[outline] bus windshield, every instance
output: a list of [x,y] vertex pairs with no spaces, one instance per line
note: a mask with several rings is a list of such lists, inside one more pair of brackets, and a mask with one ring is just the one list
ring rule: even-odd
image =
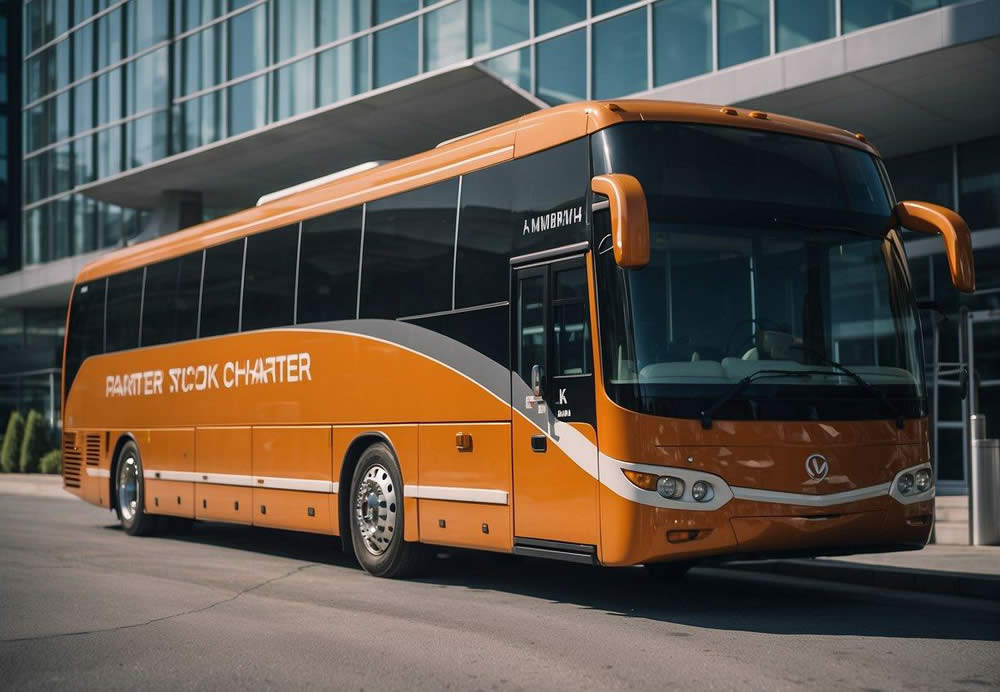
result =
[[[902,250],[895,231],[889,230],[890,204],[875,158],[863,151],[824,142],[768,132],[675,123],[638,123],[610,128],[594,138],[594,173],[631,173],[643,184],[650,212],[650,263],[642,269],[622,270],[615,265],[609,243],[607,218],[595,215],[602,349],[606,390],[618,404],[646,413],[693,419],[742,380],[760,371],[781,371],[758,377],[718,408],[716,418],[766,420],[829,420],[894,418],[894,409],[908,417],[923,415],[923,383],[917,318]],[[877,390],[876,395],[833,364],[844,365]]]

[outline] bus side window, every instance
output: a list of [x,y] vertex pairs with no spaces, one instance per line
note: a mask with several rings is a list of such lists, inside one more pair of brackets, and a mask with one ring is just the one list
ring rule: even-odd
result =
[[102,278],[87,284],[78,285],[71,304],[67,343],[64,390],[67,395],[83,360],[92,355],[98,355],[104,352],[104,310],[106,279]]
[[149,346],[193,339],[196,335],[202,262],[201,251],[147,266],[145,288],[143,292],[143,310],[141,346]]
[[361,278],[360,318],[392,319],[450,310],[452,302],[452,276],[458,185],[457,178],[368,203],[366,211]]
[[463,308],[509,300],[509,262],[514,234],[520,232],[513,224],[511,210],[513,183],[510,164],[500,164],[463,176],[462,181],[458,239],[455,274],[455,308]]
[[236,332],[239,328],[240,304],[240,291],[245,243],[244,238],[221,245],[206,249],[202,292],[199,336],[204,337]]
[[296,323],[301,324],[326,321],[352,319],[356,316],[358,271],[361,240],[362,207],[355,207],[304,221],[302,227],[300,253],[297,318]]
[[293,323],[295,279],[299,224],[248,236],[247,241],[241,331],[289,325]]
[[108,277],[107,294],[106,350],[110,352],[136,348],[139,344],[139,337],[141,306],[141,296],[143,287],[144,267]]

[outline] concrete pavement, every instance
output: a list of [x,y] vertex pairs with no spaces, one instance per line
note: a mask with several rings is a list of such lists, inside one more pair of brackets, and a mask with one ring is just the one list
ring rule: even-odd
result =
[[677,584],[657,582],[638,569],[605,569],[466,552],[436,561],[428,577],[407,581],[376,580],[362,573],[327,537],[213,524],[198,525],[189,537],[134,538],[123,535],[109,512],[82,503],[0,494],[0,678],[8,689],[49,687],[161,689],[299,687],[404,689],[731,688],[789,689],[816,688],[979,688],[1000,686],[1000,604],[711,568],[697,569]]

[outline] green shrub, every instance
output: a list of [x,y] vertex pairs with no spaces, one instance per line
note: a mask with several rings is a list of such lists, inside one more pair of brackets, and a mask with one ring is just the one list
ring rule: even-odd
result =
[[19,468],[19,459],[25,425],[25,421],[20,412],[15,410],[11,413],[0,450],[0,468],[4,472],[16,472]]
[[40,461],[40,472],[46,474],[61,474],[61,450],[56,449],[50,451],[43,456]]
[[22,473],[38,473],[42,456],[51,449],[48,440],[47,424],[42,414],[35,410],[30,410],[25,423],[24,434],[20,451],[19,468]]

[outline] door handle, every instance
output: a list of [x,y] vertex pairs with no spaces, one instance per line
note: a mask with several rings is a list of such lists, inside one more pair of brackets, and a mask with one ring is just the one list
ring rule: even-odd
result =
[[547,449],[547,437],[542,434],[531,436],[531,446],[533,452],[540,453],[544,453]]

